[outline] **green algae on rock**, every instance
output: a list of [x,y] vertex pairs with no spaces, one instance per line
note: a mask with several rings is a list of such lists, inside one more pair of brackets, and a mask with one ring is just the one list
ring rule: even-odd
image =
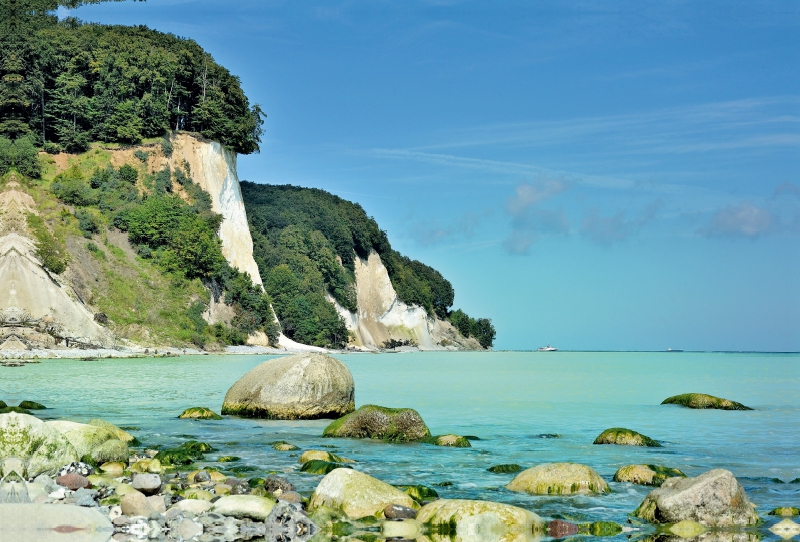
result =
[[408,495],[417,502],[421,503],[424,501],[431,501],[439,498],[438,492],[431,488],[423,485],[397,485],[396,487]]
[[611,428],[604,431],[594,440],[593,444],[599,445],[602,444],[611,444],[633,446],[656,447],[661,447],[660,443],[653,439],[635,431],[625,428]]
[[64,465],[78,460],[79,456],[70,441],[59,431],[33,416],[16,413],[0,414],[0,457],[6,458],[11,457],[19,458],[25,465],[25,473],[19,474],[32,478],[44,473],[51,474]]
[[47,421],[45,424],[62,433],[71,443],[80,457],[89,456],[93,450],[98,448],[107,441],[112,440],[118,440],[114,434],[104,428],[91,425],[63,420]]
[[632,515],[653,523],[670,524],[685,520],[694,521],[708,527],[720,527],[754,525],[759,519],[743,488],[730,471],[722,469],[713,469],[694,478],[671,478],[665,481],[662,486],[650,492]]
[[409,408],[390,408],[374,405],[364,405],[357,410],[331,423],[323,432],[323,437],[364,438],[380,439],[395,442],[407,442],[423,440],[431,436],[429,429],[417,411]]
[[213,447],[206,443],[195,441],[189,441],[177,447],[159,451],[155,458],[165,465],[189,465],[198,460],[203,459],[205,453],[214,451]]
[[185,410],[179,415],[179,419],[205,419],[220,420],[224,418],[214,412],[210,409],[205,407],[192,407]]
[[417,515],[416,520],[433,528],[440,534],[447,535],[462,531],[482,533],[492,533],[495,540],[516,540],[515,534],[522,535],[524,540],[534,533],[544,533],[544,523],[537,514],[515,506],[488,501],[452,499],[441,499],[423,506]]
[[411,508],[418,509],[419,505],[407,494],[392,486],[361,472],[345,468],[337,468],[325,476],[314,491],[309,501],[308,508],[311,512],[321,508],[328,508],[342,512],[352,519],[358,519],[370,517],[383,518],[386,506],[390,504],[397,504]]
[[694,409],[705,409],[736,410],[745,411],[753,409],[740,403],[706,394],[694,393],[687,393],[670,397],[664,400],[661,404],[674,404],[683,406]]
[[222,456],[217,459],[217,462],[222,463],[236,462],[241,460],[241,458],[237,456]]
[[336,455],[330,452],[318,450],[307,450],[301,454],[297,462],[303,464],[313,460],[318,460],[335,463],[355,463],[356,461]]
[[488,468],[487,471],[498,474],[515,473],[522,471],[525,468],[520,465],[516,464],[503,464],[499,465],[496,465]]
[[40,403],[32,401],[26,400],[19,403],[19,408],[30,410],[45,410],[47,407]]
[[323,475],[327,474],[338,468],[343,468],[352,469],[351,466],[339,463],[315,459],[313,459],[303,463],[299,471],[309,474]]
[[227,391],[221,413],[253,418],[280,419],[307,419],[336,418],[354,411],[354,383],[351,373],[341,361],[325,354],[307,352],[265,361],[244,375]]
[[0,409],[0,414],[16,413],[19,414],[34,415],[29,410],[21,407],[16,407],[6,406]]
[[800,515],[800,508],[794,507],[779,507],[769,511],[768,515],[776,516],[789,517]]
[[300,449],[299,447],[289,443],[285,441],[279,441],[271,443],[272,448],[277,451],[295,451]]
[[82,460],[93,465],[101,465],[110,462],[127,462],[130,454],[127,444],[117,439],[111,439],[92,449],[89,453],[82,457]]
[[661,486],[666,479],[673,477],[687,477],[684,473],[677,469],[656,465],[648,465],[638,464],[636,465],[627,465],[618,469],[614,475],[613,480],[616,482],[626,482],[640,485],[655,486]]
[[468,437],[451,434],[448,435],[432,436],[422,441],[428,444],[432,444],[438,446],[450,447],[467,448],[472,446]]
[[88,425],[99,427],[104,429],[115,435],[116,438],[130,445],[138,445],[139,443],[137,439],[131,434],[111,423],[101,419],[92,419],[87,422]]
[[579,525],[579,533],[582,534],[598,537],[608,537],[615,536],[622,532],[622,527],[617,523],[605,521],[597,521],[599,522],[588,523]]
[[518,474],[505,488],[514,491],[542,495],[600,494],[610,492],[608,485],[594,469],[584,465],[573,463],[549,463],[530,468]]

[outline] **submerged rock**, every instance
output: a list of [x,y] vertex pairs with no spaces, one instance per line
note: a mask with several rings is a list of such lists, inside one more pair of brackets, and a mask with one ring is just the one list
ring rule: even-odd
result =
[[540,517],[534,513],[527,510],[510,505],[488,501],[443,499],[427,504],[421,508],[416,518],[421,523],[436,527],[439,532],[444,531],[449,534],[470,534],[481,538],[506,540],[508,534],[530,534],[544,531],[543,523]]
[[656,465],[640,465],[629,465],[619,468],[614,475],[613,480],[617,482],[627,482],[640,485],[657,486],[661,486],[666,479],[674,477],[687,477],[684,473],[677,469]]
[[437,446],[454,447],[460,447],[462,448],[471,447],[470,441],[467,437],[451,434],[446,435],[434,436],[424,440],[426,443],[433,444]]
[[553,494],[560,495],[610,493],[608,485],[591,467],[574,463],[551,463],[537,466],[526,470],[517,475],[506,487],[510,491],[525,492],[531,494],[546,495]]
[[770,511],[767,515],[777,516],[790,517],[800,515],[800,508],[794,507],[779,507]]
[[419,507],[412,498],[398,489],[366,474],[354,470],[339,468],[329,473],[320,482],[311,497],[308,506],[312,511],[321,507],[325,507],[340,511],[352,519],[358,519],[370,516],[381,518],[387,505],[396,504],[415,509]]
[[351,469],[351,466],[339,463],[321,460],[312,459],[303,463],[299,471],[309,474],[325,475],[336,469],[342,468]]
[[498,474],[512,473],[516,473],[525,469],[522,466],[517,464],[503,464],[499,465],[493,466],[486,469],[490,472]]
[[399,442],[418,441],[430,437],[430,431],[417,411],[409,408],[390,408],[373,405],[364,405],[357,410],[331,423],[323,432],[323,437],[368,438],[373,438]]
[[694,409],[710,409],[733,410],[754,410],[742,404],[734,401],[705,394],[695,393],[688,393],[670,397],[664,400],[661,404],[675,404]]
[[295,451],[300,449],[299,447],[289,443],[285,441],[278,441],[271,444],[272,448],[277,451]]
[[655,523],[677,523],[684,520],[695,521],[708,527],[721,527],[737,525],[751,525],[758,522],[758,517],[744,490],[730,471],[722,469],[714,469],[694,478],[671,478],[664,482],[662,486],[648,494],[640,506],[634,511],[633,516]]
[[179,416],[180,419],[205,419],[220,420],[224,418],[214,412],[210,409],[203,407],[192,407],[183,411]]
[[79,460],[78,453],[66,437],[37,418],[29,415],[14,413],[0,414],[0,458],[17,457],[24,463],[26,472],[18,474],[32,479],[40,474],[54,474],[61,466]]
[[[34,401],[26,400],[19,403],[19,408],[30,410],[45,410],[47,407],[40,403]],[[7,405],[2,405],[5,406]]]
[[231,414],[246,417],[277,419],[311,419],[339,417],[354,411],[354,383],[351,373],[342,362],[326,354],[314,353],[302,353],[291,356],[266,361],[247,373],[228,390],[223,403],[222,414]]
[[624,428],[611,428],[602,432],[595,440],[592,444],[611,444],[633,446],[656,447],[661,447],[661,444],[653,439],[635,431]]

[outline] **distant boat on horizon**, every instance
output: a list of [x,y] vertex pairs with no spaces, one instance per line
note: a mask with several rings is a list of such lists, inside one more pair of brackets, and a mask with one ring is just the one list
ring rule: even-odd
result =
[[541,347],[536,350],[539,352],[553,352],[558,351],[558,348],[554,347],[553,347],[548,344],[546,347]]
[[669,348],[668,347],[667,352],[682,352],[685,350],[681,349],[677,349]]

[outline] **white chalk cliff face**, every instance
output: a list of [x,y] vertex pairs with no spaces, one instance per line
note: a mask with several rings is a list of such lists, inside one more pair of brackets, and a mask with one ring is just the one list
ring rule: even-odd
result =
[[0,350],[19,350],[32,347],[52,347],[65,338],[70,338],[73,343],[80,342],[97,346],[104,346],[112,339],[110,333],[95,322],[93,313],[87,308],[64,278],[53,276],[45,271],[37,257],[32,235],[27,226],[27,213],[37,214],[34,199],[22,190],[17,182],[11,180],[0,195],[0,288],[2,292],[0,298]]
[[182,168],[184,161],[189,164],[193,181],[210,194],[212,201],[212,210],[223,217],[219,233],[222,244],[222,251],[229,264],[243,272],[248,273],[255,284],[262,285],[257,265],[253,257],[253,243],[249,228],[236,169],[237,157],[236,153],[213,141],[202,141],[188,134],[178,134],[173,139],[174,151],[169,160],[172,170]]
[[414,340],[421,349],[429,350],[446,349],[482,349],[475,339],[466,339],[457,332],[450,323],[429,316],[423,307],[410,306],[399,300],[393,287],[387,271],[379,255],[373,251],[367,259],[356,258],[355,270],[358,305],[357,313],[352,313],[340,305],[329,295],[329,300],[334,303],[338,312],[344,318],[347,329],[355,334],[355,345],[369,349],[379,348],[388,340]]

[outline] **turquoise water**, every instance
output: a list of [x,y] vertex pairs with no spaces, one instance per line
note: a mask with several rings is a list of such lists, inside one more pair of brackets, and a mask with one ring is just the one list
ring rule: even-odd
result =
[[[247,466],[285,472],[301,492],[310,492],[321,477],[295,473],[297,454],[274,451],[267,443],[283,439],[306,449],[333,445],[337,454],[357,460],[357,468],[391,484],[434,484],[452,481],[452,487],[436,487],[442,497],[491,499],[528,508],[546,517],[560,516],[578,520],[610,519],[622,523],[648,492],[648,488],[611,482],[612,494],[598,497],[536,497],[512,493],[502,488],[514,475],[494,475],[485,470],[494,464],[517,463],[526,467],[548,462],[575,461],[594,467],[609,483],[617,467],[633,463],[655,463],[678,468],[693,476],[715,467],[733,470],[762,515],[774,507],[800,505],[800,484],[783,483],[800,477],[800,354],[499,352],[495,353],[433,353],[337,355],[354,374],[357,406],[371,404],[418,409],[434,434],[454,433],[479,436],[470,449],[451,449],[427,445],[319,438],[327,420],[291,422],[227,418],[221,421],[189,421],[176,418],[185,407],[208,406],[219,412],[225,392],[240,376],[271,356],[188,356],[183,358],[85,361],[49,360],[19,368],[0,368],[0,398],[12,405],[27,398],[51,406],[42,416],[85,422],[93,416],[140,429],[132,431],[147,445],[178,443],[189,436],[212,443],[221,455],[239,455]],[[685,392],[702,392],[729,398],[755,408],[754,412],[700,411],[659,404],[666,397]],[[620,426],[634,429],[662,442],[663,449],[591,445],[603,429]],[[558,434],[561,438],[541,438],[545,434]]]

